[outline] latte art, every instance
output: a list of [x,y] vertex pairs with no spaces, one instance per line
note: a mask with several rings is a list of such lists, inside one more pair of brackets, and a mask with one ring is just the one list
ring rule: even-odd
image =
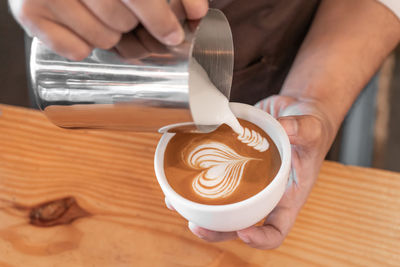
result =
[[[281,164],[280,155],[276,145],[264,130],[246,120],[238,119],[242,128],[248,130],[238,133],[226,124],[221,125],[217,130],[207,134],[189,133],[176,133],[170,140],[164,154],[164,169],[167,180],[175,192],[187,199],[198,203],[212,205],[219,205],[235,203],[255,195],[266,187],[277,173]],[[266,138],[266,142],[261,141]]]
[[239,185],[243,175],[244,166],[250,161],[255,159],[242,156],[237,153],[232,149],[224,144],[217,142],[209,142],[211,143],[202,144],[194,148],[188,155],[186,159],[186,164],[190,167],[202,171],[193,179],[192,186],[194,191],[200,196],[208,198],[223,198],[232,194]]
[[269,147],[269,145],[268,141],[257,132],[253,130],[249,130],[248,128],[243,127],[243,132],[238,137],[238,138],[241,142],[246,144],[261,152],[262,152],[266,151]]

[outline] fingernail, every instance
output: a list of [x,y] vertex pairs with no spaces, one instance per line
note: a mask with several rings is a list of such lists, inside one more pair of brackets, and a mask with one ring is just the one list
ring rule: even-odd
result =
[[204,236],[203,234],[202,236],[200,229],[193,223],[189,221],[188,224],[189,229],[191,230],[193,234],[194,234],[200,238],[203,238]]
[[164,39],[164,40],[167,45],[171,45],[171,46],[180,44],[183,40],[184,36],[182,29],[179,29],[167,35]]
[[281,120],[280,121],[286,132],[289,136],[293,136],[297,135],[298,131],[298,123],[296,119],[294,118],[281,118]]
[[240,238],[243,242],[247,243],[247,244],[251,242],[249,237],[245,235],[241,235]]

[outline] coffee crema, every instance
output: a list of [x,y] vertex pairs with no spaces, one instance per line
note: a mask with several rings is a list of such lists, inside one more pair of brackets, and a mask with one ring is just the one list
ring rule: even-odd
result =
[[281,160],[278,149],[269,136],[261,129],[252,123],[240,119],[240,124],[251,132],[257,133],[269,143],[268,149],[261,152],[238,139],[238,135],[228,125],[222,125],[214,132],[205,134],[183,133],[176,133],[168,143],[164,156],[164,171],[169,184],[178,194],[192,201],[204,204],[215,205],[230,204],[244,200],[256,194],[262,190],[270,183],[277,173],[281,164]]

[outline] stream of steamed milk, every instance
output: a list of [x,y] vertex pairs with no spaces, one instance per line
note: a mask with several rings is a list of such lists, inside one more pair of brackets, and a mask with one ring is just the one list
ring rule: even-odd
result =
[[206,72],[196,59],[192,57],[189,68],[190,76],[189,82],[190,90],[189,99],[193,118],[195,123],[199,125],[216,125],[227,124],[234,132],[238,134],[238,139],[242,142],[261,152],[266,151],[269,147],[268,141],[258,133],[253,130],[250,130],[241,126],[239,122],[229,107],[229,101],[214,85],[210,80]]

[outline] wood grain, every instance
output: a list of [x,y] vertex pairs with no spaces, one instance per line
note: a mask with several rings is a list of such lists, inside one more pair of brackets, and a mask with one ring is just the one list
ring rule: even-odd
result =
[[[249,248],[239,241],[209,244],[193,236],[188,230],[184,219],[165,208],[163,196],[154,176],[153,165],[153,156],[159,135],[138,133],[60,129],[52,125],[37,111],[0,105],[0,266],[188,266],[400,266],[400,174],[385,171],[347,166],[331,162],[325,162],[317,182],[293,229],[284,243],[278,250],[262,251]],[[49,225],[45,223],[57,219],[57,223]]]

